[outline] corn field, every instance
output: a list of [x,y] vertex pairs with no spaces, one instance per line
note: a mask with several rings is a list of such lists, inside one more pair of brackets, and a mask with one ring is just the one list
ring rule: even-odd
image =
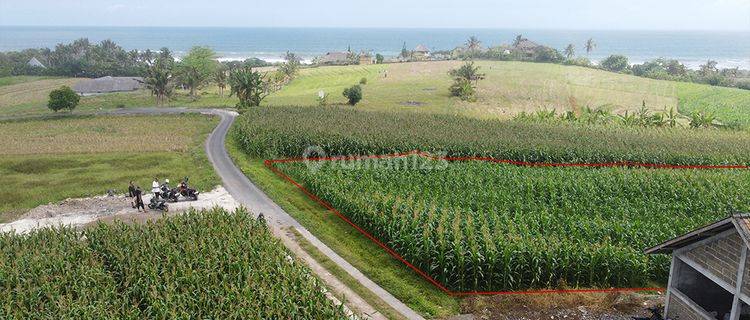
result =
[[27,235],[0,234],[0,319],[300,319],[319,319],[346,318],[344,311],[325,297],[321,283],[310,274],[309,270],[291,257],[289,252],[271,235],[266,226],[241,209],[233,213],[215,209],[210,211],[192,212],[145,225],[103,224],[81,231],[66,228],[35,231]]
[[750,164],[750,134],[719,130],[691,130],[676,128],[633,128],[618,126],[553,123],[532,123],[521,121],[480,120],[457,116],[423,114],[412,112],[398,112],[386,113],[354,110],[350,108],[322,107],[297,108],[287,107],[251,109],[238,119],[233,129],[234,138],[247,154],[264,158],[287,157],[300,157],[308,146],[319,146],[329,155],[362,155],[407,152],[415,149],[435,153],[446,152],[448,156],[484,156],[530,162],[599,162],[626,161],[683,165],[710,164]]
[[418,267],[453,291],[490,291],[556,287],[562,284],[577,287],[637,287],[656,283],[665,284],[668,276],[669,259],[665,256],[648,256],[642,253],[644,249],[727,215],[734,210],[750,210],[750,170],[687,170],[628,168],[552,168],[524,167],[475,161],[453,162],[438,168],[434,161],[415,156],[411,159],[376,160],[377,164],[357,167],[349,161],[324,162],[318,170],[308,170],[304,163],[279,163],[275,165]]

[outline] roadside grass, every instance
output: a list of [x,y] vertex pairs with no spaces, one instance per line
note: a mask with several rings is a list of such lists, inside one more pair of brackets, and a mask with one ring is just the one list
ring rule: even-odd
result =
[[0,131],[4,138],[0,143],[0,174],[3,184],[0,194],[0,222],[11,221],[27,210],[36,206],[73,197],[85,197],[105,194],[107,190],[113,189],[120,193],[126,192],[128,181],[132,180],[148,191],[152,177],[165,178],[177,182],[184,177],[190,177],[190,183],[200,190],[207,190],[220,183],[202,148],[204,139],[217,123],[218,119],[197,115],[180,115],[155,117],[142,116],[76,117],[64,119],[1,122]]
[[[298,243],[302,249],[327,270],[336,276],[339,280],[374,307],[377,311],[389,319],[406,319],[371,291],[363,286],[355,279],[348,274],[335,263],[329,259],[313,245],[302,236],[296,228],[291,228],[291,232],[295,235],[294,241]],[[345,301],[346,297],[340,296],[336,297],[341,301]]]
[[58,77],[44,76],[7,76],[5,77],[0,77],[0,86],[4,86],[17,84],[22,83],[47,79],[54,79]]
[[[378,246],[331,212],[309,198],[297,188],[277,176],[263,165],[263,159],[251,157],[240,151],[231,136],[231,131],[227,141],[227,150],[237,166],[272,199],[317,237],[364,274],[406,304],[427,318],[438,318],[457,314],[459,309],[459,300],[447,295],[409,269],[404,267],[401,262],[393,258]],[[338,278],[345,282],[345,276],[337,272]]]

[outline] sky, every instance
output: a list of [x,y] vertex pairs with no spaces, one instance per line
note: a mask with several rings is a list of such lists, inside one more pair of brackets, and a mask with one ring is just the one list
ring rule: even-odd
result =
[[542,29],[619,30],[737,30],[750,31],[750,0],[541,0],[537,1],[529,0],[372,0],[368,1],[346,0],[150,0],[0,0],[0,25],[85,26],[207,26],[230,27],[351,27],[374,28],[487,28]]

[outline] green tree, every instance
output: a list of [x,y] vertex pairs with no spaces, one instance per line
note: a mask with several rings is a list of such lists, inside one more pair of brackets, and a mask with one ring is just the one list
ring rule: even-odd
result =
[[60,110],[66,109],[71,112],[77,105],[80,99],[77,93],[67,86],[63,86],[58,89],[56,89],[50,92],[49,97],[48,106],[52,111],[56,112]]
[[227,72],[226,68],[222,66],[222,67],[217,68],[217,70],[214,77],[214,81],[217,85],[219,87],[220,95],[222,98],[224,95],[224,91],[227,85]]
[[600,64],[604,69],[615,72],[620,72],[627,69],[629,67],[628,58],[622,55],[611,55],[603,60]]
[[449,71],[449,75],[457,79],[464,79],[471,82],[477,82],[480,80],[484,79],[485,75],[479,72],[480,67],[475,65],[473,61],[464,63],[461,67],[456,69],[452,69]]
[[404,42],[401,50],[400,57],[403,59],[407,59],[411,58],[411,53],[408,49],[407,51],[406,42]]
[[293,79],[296,75],[298,71],[301,64],[301,59],[295,54],[287,51],[285,58],[286,62],[279,67],[279,71],[284,74],[287,79],[289,80]]
[[570,60],[575,56],[575,46],[572,44],[568,44],[564,50],[564,53],[567,59]]
[[375,55],[376,64],[382,64],[384,61],[384,57],[383,55],[378,53],[378,54]]
[[594,41],[593,38],[589,38],[586,42],[584,48],[585,46],[585,48],[587,55],[591,55],[589,54],[595,49],[597,45]]
[[471,36],[467,41],[465,45],[468,50],[472,52],[476,52],[480,50],[481,48],[481,41],[475,36]]
[[215,59],[215,52],[207,47],[197,46],[192,48],[184,58],[180,62],[178,66],[178,73],[180,81],[186,85],[189,88],[191,97],[197,98],[196,91],[207,83],[215,73],[218,65],[218,63]]
[[244,67],[233,70],[230,74],[228,83],[231,89],[230,95],[236,95],[240,101],[237,105],[238,110],[241,112],[251,107],[255,107],[259,106],[262,100],[271,93],[269,82],[264,75],[259,72],[255,71],[248,67]]
[[345,89],[342,93],[343,96],[347,98],[348,102],[348,104],[353,106],[357,104],[362,98],[362,90],[360,85],[355,85],[353,86]]
[[144,81],[146,86],[151,92],[155,96],[157,105],[161,105],[165,103],[172,94],[174,87],[174,78],[173,76],[174,60],[169,49],[163,48],[153,64],[148,67]]
[[485,74],[479,73],[480,66],[474,66],[474,62],[466,62],[460,68],[449,70],[449,75],[454,78],[454,82],[449,89],[452,95],[460,98],[466,101],[474,101],[476,98],[476,94],[475,85],[479,80],[484,79]]

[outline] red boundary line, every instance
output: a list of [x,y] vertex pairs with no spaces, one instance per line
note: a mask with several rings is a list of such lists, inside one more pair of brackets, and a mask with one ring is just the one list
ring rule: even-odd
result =
[[618,292],[655,291],[663,292],[665,288],[615,288],[593,289],[562,289],[556,290],[552,289],[517,291],[479,291],[455,292],[450,290],[426,273],[409,262],[388,246],[354,223],[331,205],[308,190],[303,186],[274,166],[275,163],[288,163],[308,161],[331,161],[377,159],[397,158],[412,155],[418,155],[430,159],[450,161],[483,161],[533,167],[637,167],[667,169],[750,169],[748,165],[685,165],[651,164],[625,161],[621,162],[595,163],[550,163],[517,161],[504,159],[498,159],[487,157],[449,157],[435,156],[429,153],[416,150],[410,152],[367,156],[349,156],[306,158],[292,158],[264,160],[264,165],[269,169],[298,188],[310,198],[328,209],[383,249],[392,256],[403,263],[439,289],[449,295],[454,296],[485,295],[511,295],[534,294],[563,293],[595,293]]

